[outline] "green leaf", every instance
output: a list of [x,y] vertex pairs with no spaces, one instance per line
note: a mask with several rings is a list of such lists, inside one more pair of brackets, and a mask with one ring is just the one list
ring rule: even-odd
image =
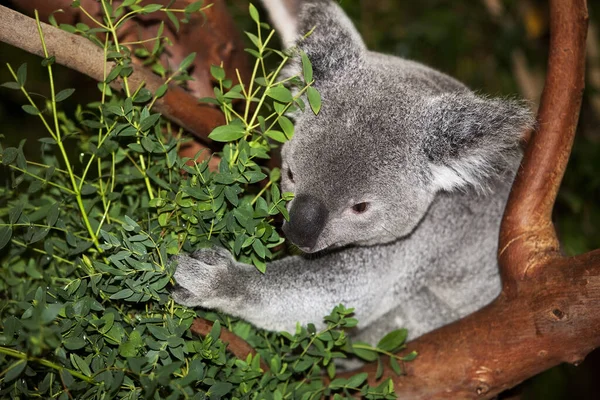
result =
[[57,94],[56,95],[55,100],[56,102],[60,102],[66,99],[72,95],[75,91],[76,90],[72,88],[68,88],[61,91]]
[[197,53],[193,52],[191,53],[183,59],[179,66],[179,70],[181,71],[186,70],[191,66],[195,59]]
[[161,116],[161,114],[160,113],[156,113],[148,116],[144,118],[140,121],[140,131],[144,131],[148,130],[156,124],[159,120]]
[[72,353],[71,352],[70,357],[71,362],[75,368],[82,372],[85,376],[91,377],[92,373],[88,363],[79,356],[76,354]]
[[419,354],[415,351],[412,351],[412,352],[405,356],[401,357],[401,360],[404,361],[413,361],[418,355]]
[[397,359],[394,357],[390,357],[390,366],[392,369],[397,375],[401,375],[402,373],[402,371]]
[[168,10],[164,11],[171,22],[175,27],[176,31],[178,32],[180,28],[180,24],[178,19],[172,11]]
[[134,373],[139,375],[141,372],[142,367],[147,364],[147,358],[145,357],[132,357],[127,359],[127,362]]
[[251,3],[249,5],[249,13],[251,17],[257,24],[260,23],[260,20],[258,11],[255,6]]
[[41,314],[40,321],[43,324],[47,324],[51,322],[56,318],[60,311],[63,307],[63,304],[59,303],[54,303],[52,304],[48,304],[42,312]]
[[25,86],[27,78],[27,65],[28,64],[24,63],[18,68],[16,75],[17,75],[17,81],[21,87]]
[[274,130],[270,130],[266,132],[265,131],[264,135],[276,141],[281,143],[285,143],[288,139],[284,133],[280,131]]
[[84,195],[89,195],[94,194],[97,192],[97,188],[94,186],[90,184],[85,184],[81,189],[81,194]]
[[215,343],[218,339],[219,340],[221,332],[221,325],[219,320],[216,320],[213,325],[209,334],[209,335]]
[[122,65],[115,65],[111,71],[110,71],[105,80],[106,83],[109,83],[116,79],[120,74],[122,67]]
[[4,376],[4,382],[6,383],[11,381],[19,377],[24,370],[27,365],[27,360],[19,360],[13,363],[12,363]]
[[145,6],[141,9],[141,13],[143,14],[147,14],[152,13],[158,11],[162,8],[163,8],[163,5],[159,4],[150,4]]
[[22,108],[25,112],[31,115],[38,115],[41,113],[39,109],[38,108],[28,104],[27,105],[23,105]]
[[228,142],[237,140],[241,138],[245,135],[245,130],[241,125],[229,125],[221,126],[216,128],[209,134],[209,138],[215,141],[220,142]]
[[[41,63],[41,64],[43,67],[47,67],[53,65],[55,62],[56,61],[54,56],[49,56],[51,57],[45,58],[43,59]],[[75,31],[71,32],[74,33]]]
[[126,215],[125,218],[125,223],[123,224],[123,228],[129,232],[138,232],[142,229],[141,228],[137,222],[135,221],[130,217]]
[[376,351],[368,349],[371,347],[368,343],[362,342],[354,342],[352,346],[353,353],[358,357],[366,361],[371,362],[377,360],[379,355]]
[[321,106],[321,96],[320,94],[314,87],[310,86],[307,90],[307,95],[309,103],[315,115],[316,115],[320,112]]
[[128,287],[117,292],[110,296],[110,299],[116,300],[121,299],[126,299],[130,297],[134,294],[133,290],[129,289]]
[[313,70],[311,62],[308,57],[304,51],[301,51],[301,55],[302,67],[304,79],[307,84],[311,83],[313,80]]
[[336,389],[341,388],[347,386],[348,380],[343,378],[337,378],[330,382],[329,387],[332,389]]
[[138,103],[144,103],[152,99],[152,94],[148,89],[144,88],[141,88],[135,95],[133,99],[133,102]]
[[76,382],[74,378],[71,374],[67,369],[61,369],[60,372],[60,376],[63,384],[68,388],[70,388]]
[[21,86],[16,82],[7,82],[2,84],[1,83],[0,87],[4,87],[13,90],[17,90],[21,89]]
[[141,144],[143,148],[145,151],[150,153],[154,151],[157,147],[152,139],[148,137],[143,137],[141,140]]
[[[269,180],[272,182],[277,182],[280,180],[281,176],[281,172],[280,168],[274,168],[270,171],[269,176]],[[276,195],[274,194],[275,199],[273,200],[274,202],[280,199],[280,190],[278,186],[273,184],[272,188],[272,192],[274,193],[278,193]]]
[[399,348],[399,347],[403,345],[407,338],[407,333],[408,333],[406,329],[399,329],[388,333],[381,339],[377,345],[377,348],[388,352],[392,352]]
[[21,216],[24,208],[24,203],[18,203],[17,205],[10,209],[9,214],[9,222],[12,224],[18,223],[17,222]]
[[69,350],[77,350],[83,348],[87,343],[83,338],[79,337],[70,337],[66,339],[63,342],[64,347]]
[[274,99],[283,103],[287,103],[292,101],[293,99],[292,92],[291,94],[290,90],[281,85],[278,86],[268,89],[266,95]]
[[13,163],[16,159],[19,153],[18,149],[14,147],[9,147],[5,149],[4,150],[2,154],[2,164],[4,165],[8,165]]
[[265,257],[265,247],[263,244],[260,240],[255,240],[252,244],[252,246],[254,250],[258,256],[264,259]]
[[381,378],[383,374],[384,370],[383,360],[380,358],[377,359],[377,363],[376,376],[375,374],[376,380],[382,379]]
[[[251,33],[247,32],[245,32],[246,36],[251,40],[255,47],[260,49],[263,46],[261,40],[255,35]],[[261,85],[262,86],[266,86],[266,81],[265,84]]]
[[294,132],[294,126],[292,122],[286,117],[284,116],[280,116],[278,120],[279,124],[283,130],[284,134],[289,141],[293,136]]
[[169,333],[167,329],[163,327],[152,325],[147,325],[147,328],[150,332],[156,339],[164,341],[168,339],[169,335]]
[[366,380],[369,374],[365,373],[360,373],[356,375],[355,375],[348,379],[347,384],[347,386],[353,388],[357,388],[361,386]]
[[217,66],[211,65],[210,70],[211,74],[216,80],[221,81],[225,79],[225,72],[223,68],[219,66]]
[[136,357],[138,350],[143,344],[142,338],[139,330],[133,330],[130,335],[128,341],[122,344],[119,348],[119,352],[122,356],[127,358],[130,357]]
[[202,1],[197,1],[195,2],[194,2],[185,7],[185,9],[184,9],[186,13],[190,13],[197,12],[202,7],[203,3]]
[[156,98],[160,98],[163,97],[166,92],[168,88],[168,86],[167,84],[163,84],[157,89],[154,95]]
[[230,392],[233,387],[232,383],[226,382],[217,382],[210,387],[207,393],[210,399],[219,399],[221,398]]
[[12,236],[12,228],[9,226],[0,226],[0,250],[6,246],[9,243]]

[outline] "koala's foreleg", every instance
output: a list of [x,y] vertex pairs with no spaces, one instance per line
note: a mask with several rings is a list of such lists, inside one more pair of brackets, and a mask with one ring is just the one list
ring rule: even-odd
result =
[[379,257],[373,261],[373,254],[357,248],[310,258],[299,256],[289,257],[270,263],[265,274],[261,274],[255,267],[234,261],[230,253],[223,249],[205,249],[188,256],[177,257],[178,266],[175,275],[178,286],[172,294],[176,301],[185,305],[213,309],[245,319],[258,327],[270,330],[294,331],[297,322],[304,324],[311,322],[318,324],[338,304],[356,308],[358,318],[362,325],[374,320],[388,310],[380,304],[390,296],[393,283],[390,279],[388,260]]

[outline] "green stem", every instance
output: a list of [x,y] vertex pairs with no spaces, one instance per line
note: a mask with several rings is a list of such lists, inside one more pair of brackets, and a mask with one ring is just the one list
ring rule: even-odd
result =
[[[57,138],[54,132],[46,120],[41,112],[37,115],[53,139],[58,142]],[[21,87],[21,91],[32,106],[39,110],[29,94],[22,85]],[[6,65],[14,79],[14,80],[18,82],[17,76],[10,64],[7,63]]]
[[377,352],[402,361],[403,356],[398,356],[398,355],[378,348],[367,345],[359,344],[353,344],[352,347],[360,349],[372,351]]
[[[279,118],[280,115],[284,115],[285,113],[293,103],[294,102],[289,102],[284,108],[283,112],[279,115],[277,115],[277,117],[266,130],[267,131],[271,130],[277,122]],[[302,96],[304,94],[314,81],[313,81],[299,91],[293,99],[296,100]],[[266,122],[268,120],[272,117],[270,116],[265,119]],[[278,113],[273,113],[276,114]]]
[[28,246],[28,245],[13,238],[11,240],[12,244],[13,243],[24,248],[28,248],[33,251],[42,254],[53,257],[55,259],[62,262],[66,263],[70,265],[75,265],[72,261],[65,259],[59,256],[54,255],[54,254],[50,255],[45,251],[37,248]]
[[97,25],[102,28],[107,29],[109,28],[97,20],[91,15],[89,13],[84,7],[80,6],[79,5],[79,9],[91,20]]
[[[114,25],[107,8],[105,0],[100,0],[107,20],[108,25],[108,29],[110,32],[115,44],[116,50],[120,53],[120,46],[116,26]],[[144,178],[148,194],[150,199],[154,198],[152,187],[148,176],[146,173],[146,163],[144,157],[140,153],[139,158],[140,164]],[[125,91],[127,97],[131,97],[131,93],[127,77],[123,76],[122,78]],[[139,136],[136,135],[137,144],[141,144]]]
[[254,205],[257,200],[264,194],[273,183],[273,181],[269,181],[259,192],[253,199],[251,202],[251,205]]
[[29,362],[35,362],[47,367],[54,369],[60,372],[65,371],[69,372],[73,376],[82,380],[90,384],[96,385],[98,384],[94,379],[74,370],[67,368],[47,360],[35,357],[28,357],[25,353],[12,349],[0,346],[0,353],[7,355],[14,358],[25,360]]
[[[56,96],[51,62],[47,67],[48,71],[51,91],[51,102],[55,129],[56,141],[66,165],[67,171],[69,175],[80,211],[86,228],[98,252],[102,253],[103,251],[96,235],[92,227],[84,205],[83,200],[76,181],[75,176],[72,170],[71,164],[60,136],[60,131],[56,104]],[[42,30],[37,9],[35,12],[36,22],[45,58],[48,59],[49,55]]]
[[[69,229],[61,228],[55,226],[51,226],[42,224],[32,223],[18,223],[10,224],[0,223],[0,227],[6,226],[21,227],[35,227],[44,228],[61,231],[62,232],[66,232],[70,231]],[[89,238],[81,236],[77,234],[74,234],[74,236],[80,239],[88,241],[90,239]]]
[[10,164],[10,168],[23,173],[27,175],[37,179],[43,181],[68,193],[72,195],[76,195],[76,192],[66,187],[45,179],[26,170],[24,170],[15,166],[11,165]]

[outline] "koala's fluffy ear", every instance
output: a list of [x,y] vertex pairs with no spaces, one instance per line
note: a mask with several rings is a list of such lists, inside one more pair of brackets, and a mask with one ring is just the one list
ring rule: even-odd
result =
[[440,94],[428,99],[423,123],[426,127],[424,133],[423,149],[429,160],[434,184],[438,190],[450,190],[468,185],[485,188],[487,179],[508,170],[512,170],[521,153],[520,142],[527,131],[533,127],[534,121],[531,111],[524,102],[510,99],[494,99],[478,96],[469,92]]
[[[313,65],[313,74],[316,80],[322,79],[337,71],[346,69],[360,58],[365,50],[365,46],[360,35],[336,1],[332,0],[306,0],[300,1],[298,16],[293,18],[290,9],[286,8],[283,0],[263,0],[263,4],[268,11],[275,26],[279,32],[285,47],[290,48],[296,45],[307,54]],[[307,38],[302,37],[315,28]]]

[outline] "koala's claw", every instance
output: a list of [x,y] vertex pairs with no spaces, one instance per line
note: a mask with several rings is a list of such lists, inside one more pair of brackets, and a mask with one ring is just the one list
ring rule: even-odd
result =
[[220,290],[220,286],[227,280],[224,276],[234,261],[232,255],[224,248],[208,248],[199,250],[190,255],[180,255],[176,257],[177,267],[174,276],[176,284],[172,291],[172,297],[178,303],[189,306],[208,306],[209,302],[219,296]]

